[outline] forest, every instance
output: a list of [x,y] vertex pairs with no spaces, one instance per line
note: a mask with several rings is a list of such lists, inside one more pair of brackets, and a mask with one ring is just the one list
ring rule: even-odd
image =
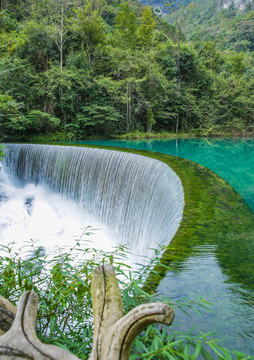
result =
[[67,141],[92,137],[109,137],[131,132],[168,132],[184,134],[194,133],[201,136],[227,134],[240,135],[254,135],[254,12],[251,6],[240,11],[232,6],[228,9],[217,9],[214,1],[187,2],[175,10],[172,2],[168,2],[169,14],[164,16],[150,6],[146,6],[134,0],[127,2],[120,0],[25,0],[0,0],[0,141]]

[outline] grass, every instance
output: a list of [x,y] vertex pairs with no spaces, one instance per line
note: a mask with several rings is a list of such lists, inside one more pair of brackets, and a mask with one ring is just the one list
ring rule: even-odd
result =
[[188,137],[196,136],[195,134],[183,133],[178,133],[178,134],[171,132],[156,132],[158,133],[152,132],[146,132],[137,131],[128,133],[124,134],[118,135],[113,136],[113,138],[120,139],[143,139],[162,138],[166,138],[168,139]]
[[182,132],[178,133],[170,132],[162,131],[164,132],[146,132],[136,131],[128,133],[111,136],[113,137],[111,138],[124,140],[133,139],[172,139],[181,138],[204,137],[254,137],[254,131],[242,131],[234,129],[233,130],[223,129],[214,129],[206,129],[202,130],[202,129],[193,130],[189,132]]

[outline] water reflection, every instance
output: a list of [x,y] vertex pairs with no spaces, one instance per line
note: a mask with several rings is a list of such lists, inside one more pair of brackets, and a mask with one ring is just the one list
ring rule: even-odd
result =
[[200,296],[205,299],[209,299],[211,312],[205,311],[201,317],[197,316],[194,311],[190,311],[191,317],[176,309],[176,318],[177,328],[186,331],[197,324],[196,331],[207,332],[213,330],[217,333],[219,339],[223,340],[223,345],[231,348],[240,349],[246,353],[253,354],[253,339],[254,335],[253,318],[254,295],[252,290],[243,290],[238,282],[231,282],[227,275],[222,272],[217,259],[217,246],[205,245],[192,249],[192,253],[178,268],[168,272],[158,288],[158,292],[163,295],[173,294],[172,296],[177,295],[177,299],[196,299]]

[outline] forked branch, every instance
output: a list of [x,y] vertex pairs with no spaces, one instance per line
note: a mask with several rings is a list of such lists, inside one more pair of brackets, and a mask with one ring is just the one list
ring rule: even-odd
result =
[[[129,359],[130,347],[133,340],[147,325],[156,322],[164,323],[168,325],[172,323],[174,317],[174,313],[171,307],[162,303],[150,303],[138,306],[125,315],[123,315],[123,306],[119,286],[115,274],[113,266],[109,265],[102,265],[94,270],[92,278],[91,290],[93,302],[94,324],[93,348],[89,360],[125,360]],[[53,345],[47,345],[40,342],[36,335],[35,326],[37,315],[37,295],[32,291],[23,293],[20,298],[16,316],[14,307],[9,306],[9,315],[5,320],[10,323],[15,315],[15,318],[10,328],[5,334],[0,337],[0,359],[29,359],[44,360],[48,359],[55,360],[74,360],[79,358],[65,350]],[[5,331],[4,327],[6,323],[3,319],[6,312],[6,308],[9,303],[4,299],[0,299],[0,328]]]

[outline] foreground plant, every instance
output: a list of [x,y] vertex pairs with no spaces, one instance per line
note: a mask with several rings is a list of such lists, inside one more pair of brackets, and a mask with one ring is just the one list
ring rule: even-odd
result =
[[[37,293],[39,300],[39,309],[37,325],[37,332],[41,342],[55,344],[72,352],[82,359],[87,359],[92,349],[93,322],[90,286],[92,271],[100,264],[108,262],[114,265],[116,273],[121,290],[125,313],[138,305],[159,300],[158,295],[145,292],[142,287],[145,278],[154,266],[159,263],[159,258],[164,248],[157,252],[156,257],[132,272],[127,259],[128,252],[125,246],[117,246],[114,251],[107,252],[91,248],[85,240],[81,239],[67,253],[60,249],[55,256],[48,256],[42,247],[36,247],[36,243],[32,242],[26,249],[27,255],[23,260],[11,248],[2,246],[0,256],[0,294],[14,304],[25,290],[33,290]],[[196,335],[193,328],[187,332],[177,331],[174,327],[158,326],[152,325],[133,341],[130,360],[143,359],[182,359],[186,360],[203,359],[254,359],[236,351],[230,351],[219,345],[217,340],[211,338],[212,333]],[[173,307],[187,311],[197,304],[202,308],[206,308],[206,303],[202,300],[191,302],[174,302],[168,298],[162,300]]]
[[0,145],[0,161],[2,161],[4,157],[4,151],[3,153],[4,146],[2,145]]

